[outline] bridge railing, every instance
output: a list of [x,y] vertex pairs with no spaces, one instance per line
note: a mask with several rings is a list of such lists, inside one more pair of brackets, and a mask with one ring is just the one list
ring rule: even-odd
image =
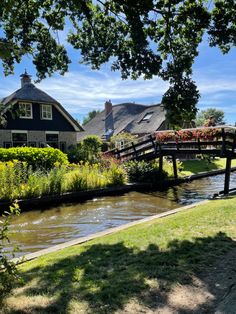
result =
[[236,128],[229,126],[219,126],[215,127],[207,127],[183,129],[177,131],[173,130],[159,131],[155,132],[156,141],[161,145],[165,145],[166,149],[169,146],[186,147],[197,144],[203,147],[204,145],[210,147],[209,144],[211,143],[218,146],[224,144],[226,149],[229,144],[231,147],[235,140],[236,134]]
[[201,152],[210,150],[214,153],[215,150],[219,155],[219,151],[224,152],[229,150],[233,152],[236,150],[236,127],[224,125],[225,126],[191,128],[187,129],[182,129],[178,131],[174,130],[168,130],[158,131],[152,134],[146,135],[137,139],[137,141],[127,143],[123,149],[115,149],[108,152],[119,159],[137,159],[142,158],[143,155],[147,156],[155,154],[158,155],[164,149],[173,153],[178,150],[183,151],[183,153],[191,152],[196,153],[203,153]]

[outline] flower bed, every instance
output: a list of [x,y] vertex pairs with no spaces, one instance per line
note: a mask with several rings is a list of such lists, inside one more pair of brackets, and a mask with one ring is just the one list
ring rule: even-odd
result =
[[177,143],[183,141],[196,141],[199,139],[205,141],[213,141],[214,139],[218,139],[222,137],[221,129],[219,128],[206,128],[204,129],[195,129],[189,130],[169,131],[164,131],[156,132],[155,135],[157,142],[161,143],[168,142],[173,142],[173,141]]

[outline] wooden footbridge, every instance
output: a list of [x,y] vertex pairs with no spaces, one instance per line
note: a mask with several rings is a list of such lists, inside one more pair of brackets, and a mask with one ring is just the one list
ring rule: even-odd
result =
[[108,152],[116,158],[123,161],[134,160],[151,160],[159,158],[159,167],[161,171],[163,167],[163,157],[168,156],[172,157],[174,177],[178,178],[176,158],[183,158],[183,156],[200,154],[217,156],[221,158],[226,158],[224,194],[228,194],[230,190],[229,188],[230,182],[231,163],[232,159],[236,159],[236,127],[226,126],[221,127],[209,127],[189,129],[184,129],[177,131],[172,130],[162,131],[158,131],[145,137],[139,138],[136,142],[127,143],[123,149],[114,149]]

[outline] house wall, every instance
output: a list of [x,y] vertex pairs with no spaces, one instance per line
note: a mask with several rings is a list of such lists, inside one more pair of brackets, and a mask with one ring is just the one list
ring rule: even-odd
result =
[[[74,131],[73,127],[67,120],[57,109],[53,104],[52,107],[52,120],[43,120],[41,119],[40,108],[40,103],[32,103],[33,118],[31,119],[27,119],[19,118],[16,113],[16,109],[15,112],[15,117],[13,117],[11,113],[7,111],[6,117],[7,115],[7,124],[5,128],[5,129],[10,130],[14,129],[15,130],[29,130],[46,131],[44,130],[53,131]],[[16,103],[15,107],[17,110],[17,105]]]
[[[28,143],[30,142],[34,142],[36,143],[36,147],[41,147],[41,143],[46,143],[46,132],[51,130],[47,130],[45,131],[28,131],[27,134]],[[60,142],[62,142],[66,143],[66,150],[69,146],[73,145],[77,145],[77,139],[76,141],[77,136],[77,132],[68,132],[60,131],[58,135],[59,141],[58,140],[60,148]],[[12,146],[12,130],[6,129],[1,129],[0,132],[0,147],[4,147],[6,142],[11,144]],[[21,131],[15,128],[14,128],[14,131]]]

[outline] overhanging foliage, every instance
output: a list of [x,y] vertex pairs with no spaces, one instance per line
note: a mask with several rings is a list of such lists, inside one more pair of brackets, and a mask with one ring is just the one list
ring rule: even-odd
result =
[[236,44],[236,4],[234,0],[217,0],[213,1],[201,0],[85,0],[78,1],[50,0],[32,0],[22,1],[2,0],[0,11],[0,21],[3,35],[0,39],[0,57],[3,62],[5,74],[12,73],[16,62],[20,62],[23,56],[27,54],[32,55],[34,64],[37,70],[37,75],[40,80],[57,71],[63,75],[67,70],[70,62],[65,46],[59,40],[61,30],[66,33],[66,40],[76,49],[80,50],[81,62],[88,64],[94,69],[99,69],[103,63],[110,61],[112,70],[119,70],[123,79],[130,77],[135,79],[141,76],[148,80],[157,75],[171,84],[163,99],[166,107],[169,119],[172,124],[180,124],[184,121],[194,119],[196,112],[196,106],[199,96],[195,83],[191,78],[193,61],[198,54],[198,48],[204,33],[208,33],[208,38],[211,46],[219,46],[223,53],[228,52]]

